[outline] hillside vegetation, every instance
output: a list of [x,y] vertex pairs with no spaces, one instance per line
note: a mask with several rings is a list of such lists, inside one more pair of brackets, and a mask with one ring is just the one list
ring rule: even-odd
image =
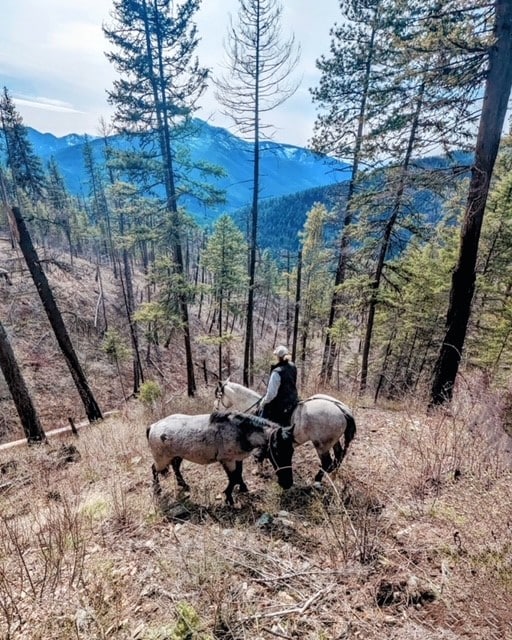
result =
[[[218,86],[220,99],[247,140],[242,145],[227,131],[216,131],[193,119],[197,102],[211,78],[196,56],[195,0],[177,3],[128,1],[117,2],[103,31],[112,48],[105,53],[119,75],[106,95],[114,108],[113,131],[103,122],[101,140],[66,138],[46,163],[36,152],[7,87],[0,97],[0,361],[5,380],[0,380],[0,638],[7,640],[108,640],[268,640],[276,638],[308,640],[499,640],[512,638],[511,368],[512,364],[512,136],[501,137],[512,85],[512,3],[428,2],[340,2],[340,26],[332,29],[329,53],[315,62],[322,78],[311,94],[318,108],[311,146],[322,155],[264,140],[267,126],[262,119],[294,92],[291,74],[298,62],[294,39],[280,41],[281,3],[276,0],[243,2],[229,34],[230,70]],[[160,499],[153,498],[146,428],[168,413],[209,413],[216,383],[228,377],[263,392],[276,345],[290,346],[299,372],[299,394],[332,393],[352,407],[359,431],[340,470],[318,486],[313,483],[319,462],[308,443],[294,453],[295,486],[283,493],[268,468],[258,477],[251,459],[244,465],[250,493],[236,496],[234,509],[221,503],[225,477],[219,466],[183,466],[192,490],[179,492],[171,476]],[[342,187],[262,204],[267,198],[333,183],[322,161],[328,156],[348,179]],[[57,437],[54,428],[80,422],[86,414],[91,423]],[[84,172],[65,164],[79,146]],[[235,220],[224,212],[250,204],[250,214]],[[200,137],[188,136],[191,125],[200,127]],[[82,182],[69,191],[69,174]],[[20,422],[32,446],[21,440]]]
[[[206,467],[183,463],[191,493],[178,492],[173,476],[163,480],[164,493],[158,501],[152,495],[149,452],[144,431],[151,422],[172,412],[205,413],[213,407],[215,375],[202,382],[197,398],[187,400],[179,333],[167,348],[154,351],[146,372],[160,384],[164,395],[149,404],[133,397],[124,403],[120,375],[102,347],[102,321],[98,309],[99,281],[97,267],[83,260],[72,269],[60,255],[48,251],[46,269],[102,410],[118,409],[117,415],[79,429],[79,436],[50,437],[49,444],[0,449],[0,638],[22,640],[116,639],[175,640],[301,638],[311,640],[343,638],[422,640],[502,639],[512,636],[512,567],[510,483],[512,479],[512,446],[502,426],[508,414],[506,404],[472,373],[463,378],[451,408],[427,414],[423,402],[410,396],[407,403],[384,401],[376,405],[353,394],[349,383],[337,394],[354,409],[358,432],[340,471],[320,488],[312,483],[319,462],[310,443],[295,452],[295,487],[282,493],[269,466],[260,477],[251,459],[244,466],[250,494],[235,496],[235,509],[222,504],[225,475],[219,464]],[[11,337],[46,431],[83,416],[70,376],[55,345],[35,291],[21,260],[5,244],[12,284],[1,283],[0,311],[11,327]],[[101,270],[108,320],[123,336],[127,331],[119,301],[119,284],[107,267]],[[2,386],[3,441],[22,437],[16,416]],[[215,347],[196,344],[199,354],[211,363]],[[121,373],[129,396],[130,363],[121,361]],[[271,344],[271,332],[261,343],[261,358]],[[310,382],[302,391],[303,397],[319,389]]]
[[227,507],[218,499],[226,478],[220,466],[201,467],[184,463],[184,474],[192,489],[189,494],[178,494],[173,478],[165,479],[162,499],[153,500],[145,428],[162,412],[208,412],[213,397],[208,392],[193,401],[176,400],[151,412],[134,402],[103,422],[82,428],[77,439],[72,436],[29,448],[1,450],[2,484],[0,498],[0,628],[2,638],[54,640],[115,638],[148,640],[301,638],[309,640],[350,638],[412,640],[479,640],[512,638],[511,461],[482,435],[497,425],[493,399],[482,394],[477,403],[465,392],[449,413],[425,414],[421,407],[369,407],[353,404],[359,432],[339,473],[318,488],[311,483],[318,463],[312,447],[304,445],[295,452],[295,486],[283,494],[268,468],[263,477],[253,475],[253,462],[244,465],[250,494],[235,496],[236,508]]

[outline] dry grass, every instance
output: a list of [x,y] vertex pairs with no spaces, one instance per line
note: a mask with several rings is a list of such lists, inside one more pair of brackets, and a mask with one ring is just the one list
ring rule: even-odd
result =
[[[496,399],[484,385],[462,379],[450,411],[426,415],[422,406],[363,407],[356,398],[342,398],[354,407],[359,431],[337,477],[326,480],[322,490],[311,485],[318,463],[313,447],[304,444],[294,455],[295,487],[283,494],[269,469],[264,477],[254,475],[251,460],[244,467],[251,494],[236,496],[236,509],[226,507],[220,499],[227,480],[220,466],[182,465],[192,492],[179,494],[172,476],[163,481],[164,494],[157,503],[153,498],[145,429],[150,422],[171,412],[202,413],[212,409],[212,394],[189,401],[184,396],[182,343],[158,355],[159,380],[166,393],[150,412],[134,402],[124,406],[115,368],[102,351],[95,321],[98,293],[94,267],[83,262],[72,277],[56,266],[48,274],[67,313],[66,320],[100,405],[106,409],[121,407],[121,413],[96,425],[84,427],[78,439],[52,440],[48,446],[0,450],[0,640],[49,640],[269,640],[277,638],[304,640],[498,640],[512,638],[512,501],[510,497],[512,446],[501,425],[510,412],[510,398]],[[26,272],[12,272],[13,285],[0,290],[0,308],[47,431],[82,415],[80,405]],[[4,440],[20,437],[14,409],[0,380],[0,432]],[[105,272],[103,281],[109,316],[122,326],[117,283]]]
[[[153,418],[135,404],[124,413],[81,431],[78,439],[53,441],[50,445],[1,453],[3,490],[0,496],[0,638],[36,640],[102,639],[177,640],[294,638],[320,640],[363,638],[367,640],[495,639],[512,638],[512,506],[510,498],[511,474],[504,459],[482,445],[482,438],[474,435],[473,410],[452,415],[357,408],[358,435],[340,472],[320,490],[311,485],[317,463],[313,449],[306,444],[295,453],[296,486],[287,493],[281,492],[269,471],[267,478],[253,475],[252,461],[245,465],[250,494],[238,496],[236,509],[227,508],[218,498],[227,481],[221,467],[184,464],[184,473],[191,486],[190,494],[178,495],[173,477],[164,480],[164,494],[160,502],[153,501],[145,429]],[[165,411],[208,412],[212,398],[176,402]]]

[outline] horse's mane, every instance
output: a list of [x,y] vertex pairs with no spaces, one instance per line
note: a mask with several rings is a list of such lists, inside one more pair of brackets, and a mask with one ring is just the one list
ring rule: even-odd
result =
[[241,412],[225,411],[215,411],[211,413],[209,420],[210,424],[219,424],[229,422],[234,422],[238,423],[245,422],[249,422],[251,426],[263,428],[268,427],[274,428],[279,426],[277,424],[259,416],[254,415]]
[[210,416],[209,421],[210,424],[228,422],[232,419],[234,415],[233,412],[227,411],[213,411]]

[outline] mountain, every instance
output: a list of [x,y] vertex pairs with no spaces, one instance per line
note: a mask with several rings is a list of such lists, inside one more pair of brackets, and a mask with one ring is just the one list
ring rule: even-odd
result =
[[[258,245],[263,248],[271,249],[274,255],[283,258],[287,252],[296,253],[299,247],[299,234],[303,229],[308,213],[315,204],[324,204],[328,210],[334,211],[344,206],[346,197],[347,183],[345,182],[307,189],[290,195],[286,195],[262,201],[259,207],[259,214]],[[246,206],[234,212],[233,217],[241,229],[249,229],[250,207]],[[339,232],[338,226],[340,218],[336,219],[326,225],[326,237],[331,237]]]
[[[179,145],[190,154],[192,161],[206,162],[222,167],[226,173],[225,177],[213,178],[215,186],[226,191],[226,204],[207,208],[202,204],[189,198],[185,207],[202,223],[208,223],[224,212],[232,212],[250,204],[252,196],[252,144],[237,137],[225,129],[212,126],[196,118],[191,124],[190,134]],[[262,201],[340,182],[347,178],[348,165],[297,146],[269,141],[261,142],[261,180],[260,197]],[[37,155],[44,161],[54,157],[71,192],[77,194],[89,194],[88,179],[84,170],[83,147],[86,137],[74,134],[58,138],[49,133],[42,133],[27,127],[30,140]],[[93,151],[99,162],[103,162],[104,140],[99,138],[89,138]],[[116,135],[109,137],[109,142],[114,148],[127,149],[127,141]]]

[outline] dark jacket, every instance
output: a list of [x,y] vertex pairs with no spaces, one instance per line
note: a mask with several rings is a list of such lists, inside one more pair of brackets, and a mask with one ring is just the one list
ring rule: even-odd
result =
[[279,389],[275,398],[263,406],[263,417],[284,426],[290,425],[290,420],[291,414],[299,402],[298,392],[296,387],[297,373],[297,369],[294,363],[286,360],[277,363],[271,367],[271,373],[275,371],[280,375],[280,382]]

